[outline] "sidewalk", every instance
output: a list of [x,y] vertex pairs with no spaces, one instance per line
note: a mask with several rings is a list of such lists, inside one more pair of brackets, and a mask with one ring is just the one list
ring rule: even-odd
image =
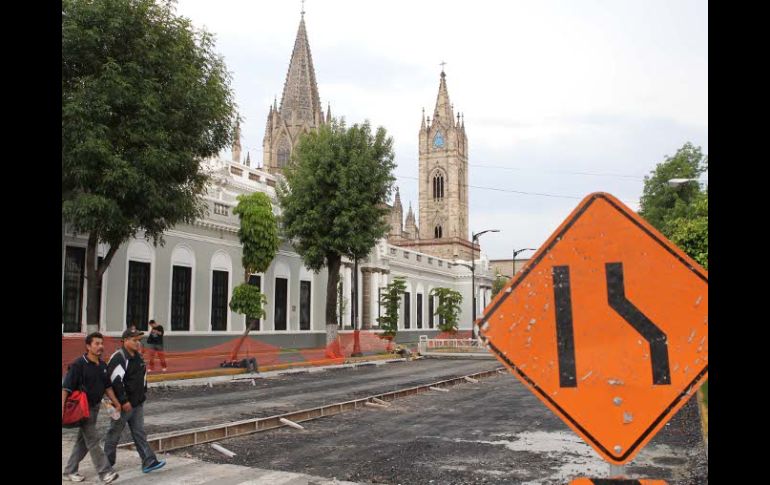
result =
[[[159,470],[146,474],[141,471],[141,461],[137,453],[133,450],[118,449],[115,469],[121,476],[113,483],[164,484],[233,485],[356,485],[355,482],[341,481],[297,473],[269,470],[236,465],[208,463],[178,454],[159,454],[157,458],[167,460],[167,465]],[[79,473],[87,478],[82,484],[100,484],[89,455],[80,464]],[[73,445],[73,440],[62,440],[62,464],[67,461]],[[69,484],[73,482],[62,480],[62,484]]]

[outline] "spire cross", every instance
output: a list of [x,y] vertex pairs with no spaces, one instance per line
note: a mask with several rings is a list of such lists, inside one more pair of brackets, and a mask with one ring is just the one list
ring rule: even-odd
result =
[[301,14],[303,17],[305,13],[304,9],[304,6],[305,0],[301,0],[302,7]]
[[444,67],[446,63],[447,62],[442,61],[440,64],[442,68],[442,72],[444,71]]

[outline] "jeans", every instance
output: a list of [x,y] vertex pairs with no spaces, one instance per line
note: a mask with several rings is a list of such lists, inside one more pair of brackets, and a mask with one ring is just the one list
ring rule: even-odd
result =
[[108,473],[113,471],[112,467],[100,445],[96,427],[96,421],[101,406],[97,404],[89,408],[90,414],[88,419],[80,425],[78,436],[64,470],[64,474],[73,474],[78,472],[79,464],[88,453],[90,453],[94,466],[101,479]]
[[114,466],[116,459],[116,449],[122,433],[127,423],[128,424],[136,449],[142,461],[142,466],[146,467],[152,464],[156,461],[156,456],[154,452],[147,441],[144,429],[144,420],[143,403],[133,408],[130,412],[122,412],[120,420],[111,420],[110,427],[105,438],[104,452],[110,464]]

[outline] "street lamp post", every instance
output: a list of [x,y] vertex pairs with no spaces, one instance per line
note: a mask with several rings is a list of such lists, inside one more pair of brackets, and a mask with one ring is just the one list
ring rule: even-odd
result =
[[515,274],[515,264],[516,256],[520,253],[527,250],[536,251],[536,249],[532,248],[523,248],[525,249],[520,249],[518,250],[514,249],[513,251],[512,266],[512,273],[511,277],[512,279]]
[[494,228],[493,230],[485,230],[478,233],[473,233],[472,236],[471,273],[472,271],[472,311],[471,334],[471,338],[475,338],[476,307],[477,305],[476,301],[475,286],[475,244],[479,237],[484,234],[488,232],[501,232]]

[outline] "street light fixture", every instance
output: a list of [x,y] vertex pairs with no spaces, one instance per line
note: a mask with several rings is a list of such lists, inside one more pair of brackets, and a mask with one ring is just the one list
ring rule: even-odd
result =
[[515,264],[516,256],[520,253],[524,251],[536,251],[536,249],[532,248],[523,248],[525,249],[520,249],[518,250],[514,249],[513,252],[512,269],[513,269],[511,277],[512,279],[515,274]]
[[491,230],[485,230],[478,233],[472,233],[472,240],[471,268],[472,276],[472,313],[471,334],[471,338],[475,338],[476,307],[477,305],[476,301],[475,286],[475,243],[480,236],[488,232],[501,232],[495,228]]
[[698,179],[694,178],[674,178],[668,180],[667,183],[669,187],[676,188],[681,186],[689,182],[698,182]]

